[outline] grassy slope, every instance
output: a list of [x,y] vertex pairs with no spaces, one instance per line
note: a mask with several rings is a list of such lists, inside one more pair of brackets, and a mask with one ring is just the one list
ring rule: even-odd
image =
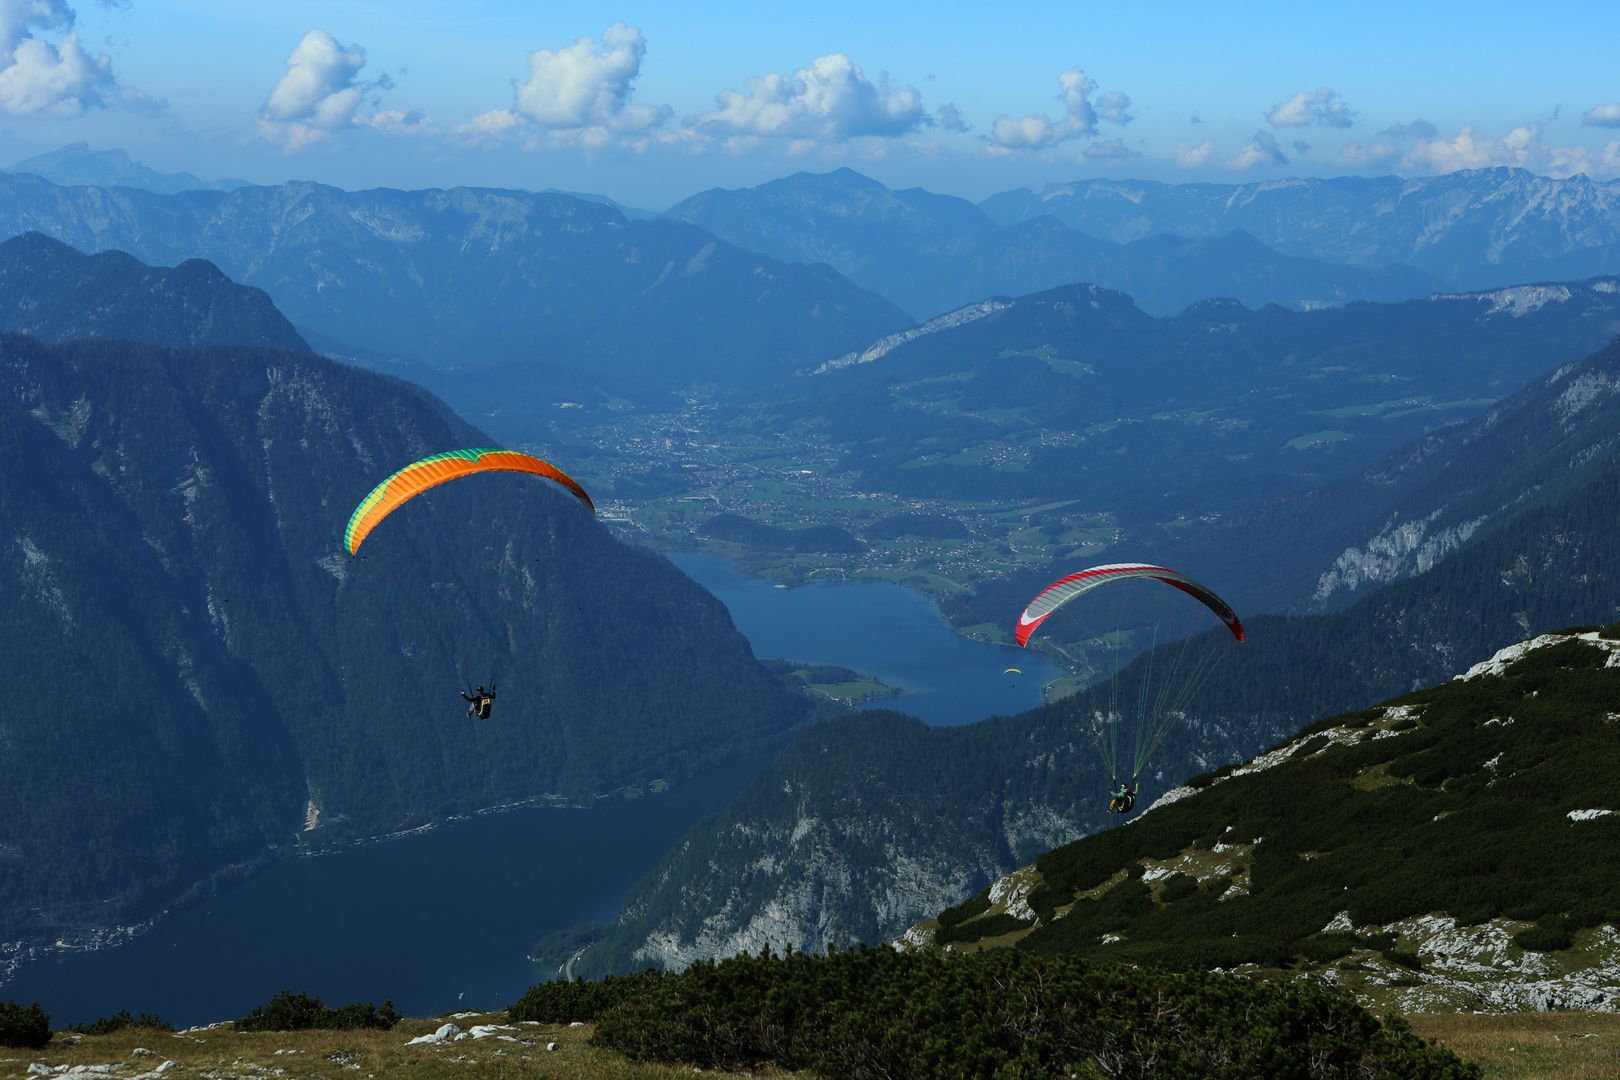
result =
[[1620,669],[1606,666],[1617,644],[1592,633],[1549,638],[1493,672],[1414,692],[1377,709],[1322,720],[1244,767],[1193,779],[1180,797],[1127,824],[1049,852],[1015,878],[940,916],[937,940],[1000,945],[1189,969],[1244,966],[1312,971],[1345,957],[1334,979],[1374,987],[1433,984],[1436,1004],[1489,1005],[1490,992],[1445,955],[1416,956],[1420,917],[1442,913],[1483,935],[1519,933],[1484,963],[1558,979],[1606,949],[1620,915],[1620,875],[1610,854],[1620,834],[1620,815],[1572,822],[1570,812],[1620,806],[1620,737],[1611,710],[1620,698]]

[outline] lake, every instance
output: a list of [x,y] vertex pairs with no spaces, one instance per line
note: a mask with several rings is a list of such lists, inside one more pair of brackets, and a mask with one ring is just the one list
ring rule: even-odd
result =
[[[710,554],[669,554],[671,561],[725,602],[738,629],[748,638],[757,657],[844,666],[873,675],[905,692],[899,697],[876,701],[868,707],[897,709],[937,726],[964,725],[997,713],[1012,714],[1040,706],[1043,686],[1065,673],[1039,652],[972,641],[952,632],[930,598],[897,584],[874,582],[820,583],[786,589],[739,572],[727,559]],[[1008,667],[1022,669],[1023,677],[1002,674]]]
[[649,872],[693,823],[723,808],[769,761],[755,759],[732,764],[657,795],[583,810],[535,807],[477,816],[422,833],[322,856],[288,859],[202,903],[173,913],[133,941],[102,951],[62,954],[26,967],[0,988],[0,1000],[40,1001],[57,1027],[118,1012],[154,1012],[182,1027],[242,1016],[284,988],[319,995],[329,1005],[389,999],[406,1015],[425,1016],[459,1008],[503,1008],[542,977],[526,956],[544,934],[616,915],[630,886]]
[[[696,821],[723,808],[768,762],[740,761],[659,795],[582,810],[528,808],[452,822],[432,831],[315,858],[290,858],[207,901],[172,914],[137,939],[112,949],[58,955],[25,968],[0,988],[0,998],[41,1002],[58,1026],[128,1010],[154,1012],[181,1026],[239,1017],[284,988],[319,995],[330,1005],[390,999],[408,1016],[434,1015],[456,1008],[503,1008],[544,975],[527,962],[528,950],[545,934],[614,916],[627,893]],[[759,656],[852,667],[906,691],[875,706],[899,708],[935,725],[961,724],[1039,705],[1043,683],[1062,674],[1040,654],[969,641],[950,632],[931,600],[900,586],[880,583],[824,583],[786,590],[747,576],[713,555],[677,555],[672,561],[722,599]],[[1002,675],[1006,667],[1023,668],[1023,679]]]

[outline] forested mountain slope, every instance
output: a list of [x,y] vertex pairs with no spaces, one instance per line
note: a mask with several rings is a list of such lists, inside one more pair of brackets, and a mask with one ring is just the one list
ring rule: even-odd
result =
[[[1487,413],[1493,404],[1566,363],[1590,356],[1620,333],[1620,292],[1611,278],[1576,284],[1533,286],[1386,305],[1359,304],[1323,311],[1250,310],[1230,301],[1202,302],[1176,318],[1152,319],[1121,294],[1091,286],[1073,286],[1010,300],[993,300],[845,355],[768,396],[752,411],[813,430],[837,459],[834,471],[858,477],[858,489],[924,500],[1031,506],[1028,523],[1062,533],[1075,522],[1106,514],[1124,559],[1169,536],[1202,537],[1255,502],[1323,485],[1373,464],[1424,433]],[[1259,557],[1237,554],[1193,565],[1244,611],[1305,603],[1341,553],[1379,533],[1394,508],[1381,485],[1373,484],[1317,522],[1305,521],[1302,542],[1257,527]],[[1013,600],[994,582],[951,599],[957,625],[1004,624],[1039,585],[1019,577]],[[1078,569],[1100,553],[1092,545],[1055,554],[1050,570]]]
[[978,204],[994,222],[1007,225],[1049,215],[1089,235],[1123,243],[1164,233],[1193,238],[1215,237],[1240,228],[1287,255],[1372,267],[1397,263],[1423,269],[1463,289],[1487,289],[1539,281],[1575,280],[1620,270],[1620,181],[1598,182],[1581,173],[1560,180],[1523,169],[1499,167],[1427,177],[1381,177],[1291,178],[1238,185],[1101,180],[1046,184],[1000,193]]
[[[569,495],[538,479],[501,474],[469,478],[428,493],[388,519],[352,562],[340,540],[351,509],[377,482],[408,461],[465,443],[418,389],[306,353],[239,347],[180,350],[122,341],[49,344],[10,334],[0,339],[0,673],[10,690],[0,726],[0,932],[8,939],[144,917],[192,882],[299,840],[320,847],[501,803],[552,795],[574,799],[681,776],[723,759],[780,747],[803,712],[759,665],[719,602],[657,555],[616,542]],[[467,719],[450,653],[480,682],[502,667],[499,704],[489,720]]]
[[[1472,420],[1433,430],[1351,475],[1229,508],[1217,518],[1157,537],[1133,538],[1119,549],[1174,566],[1198,578],[1226,582],[1228,598],[1246,611],[1299,612],[1337,609],[1376,586],[1428,571],[1447,553],[1484,536],[1520,510],[1559,496],[1601,469],[1620,429],[1620,342],[1619,338],[1587,358],[1561,366]],[[1052,576],[1044,571],[984,584],[975,596],[951,602],[957,618],[970,624],[994,618],[1010,625],[1011,614]]]
[[1446,288],[1442,280],[1413,267],[1370,269],[1284,256],[1244,232],[1187,239],[1164,235],[1122,244],[1095,237],[1048,216],[1001,225],[966,200],[915,189],[895,191],[846,167],[827,174],[798,173],[748,190],[713,189],[688,198],[667,211],[667,216],[695,224],[739,246],[787,261],[828,264],[862,286],[882,294],[919,319],[929,318],[991,295],[1021,295],[1079,281],[1128,292],[1146,312],[1174,316],[1194,302],[1213,297],[1233,297],[1255,308],[1271,302],[1294,308],[1359,300],[1397,300],[1428,295]]
[[180,347],[226,344],[263,345],[293,351],[309,351],[308,345],[262,290],[235,284],[206,260],[189,260],[173,268],[148,266],[122,251],[107,251],[91,256],[34,231],[0,242],[0,331],[24,334],[48,341],[85,338],[127,339]]
[[[150,264],[169,265],[204,257],[240,283],[263,288],[293,322],[352,345],[443,365],[481,366],[541,361],[590,370],[608,365],[620,375],[671,388],[705,380],[749,385],[794,366],[826,358],[911,322],[897,308],[826,267],[789,265],[743,251],[693,226],[672,220],[629,220],[609,206],[564,195],[481,189],[347,192],[311,183],[160,195],[130,188],[62,187],[26,174],[0,174],[0,237],[36,230],[85,251],[123,250]],[[528,387],[529,394],[545,395],[544,383]]]
[[1457,679],[1408,693],[1379,707],[1318,721],[1263,756],[1192,779],[1134,821],[1047,853],[1029,867],[912,930],[906,941],[961,948],[1012,944],[1029,951],[1191,970],[1251,965],[1312,971],[1411,1011],[1581,1007],[1613,1010],[1620,974],[1620,881],[1611,852],[1620,835],[1620,734],[1613,709],[1620,690],[1620,624],[1543,636],[1503,650]]
[[[807,949],[894,937],[907,909],[925,905],[930,891],[944,905],[1012,867],[1019,851],[1104,827],[1107,781],[1089,724],[1070,699],[1014,717],[997,717],[963,728],[931,729],[893,714],[863,713],[819,725],[804,733],[727,811],[694,829],[652,876],[633,889],[624,910],[575,966],[585,972],[684,962],[769,945]],[[1239,761],[1315,720],[1449,679],[1477,659],[1525,637],[1577,624],[1611,623],[1620,617],[1620,542],[1612,525],[1620,511],[1620,454],[1611,451],[1586,481],[1547,503],[1522,511],[1484,539],[1451,553],[1425,575],[1379,588],[1340,612],[1294,618],[1246,616],[1247,639],[1218,666],[1142,775],[1144,802],[1154,800],[1189,776],[1225,761]],[[1127,687],[1161,662],[1148,653],[1120,676]],[[1041,629],[1059,639],[1085,630],[1052,618]],[[545,958],[566,960],[580,940],[545,947]]]
[[1249,506],[1206,528],[1195,529],[1163,549],[1165,560],[1208,568],[1233,566],[1246,579],[1270,581],[1251,603],[1261,611],[1337,608],[1377,585],[1427,571],[1447,552],[1485,535],[1517,511],[1563,494],[1603,467],[1620,431],[1620,338],[1589,358],[1562,366],[1469,422],[1436,430],[1347,478]]

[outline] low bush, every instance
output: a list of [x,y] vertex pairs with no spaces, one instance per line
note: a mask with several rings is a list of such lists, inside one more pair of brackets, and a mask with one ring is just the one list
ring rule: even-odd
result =
[[1550,952],[1568,949],[1573,945],[1573,935],[1569,928],[1561,924],[1540,924],[1515,934],[1512,939],[1515,944],[1526,951]]
[[380,1010],[372,1003],[353,1003],[334,1009],[326,1007],[319,997],[311,997],[302,991],[296,995],[284,989],[264,1006],[257,1007],[246,1017],[234,1021],[233,1026],[238,1031],[287,1031],[316,1029],[339,1030],[369,1029],[388,1030],[395,1026],[402,1017],[393,1007],[390,999]]
[[0,1046],[29,1049],[39,1049],[47,1045],[51,1039],[49,1017],[37,1002],[24,1009],[15,1000],[0,1004]]
[[645,992],[663,978],[662,972],[650,969],[642,973],[625,976],[608,975],[598,981],[555,980],[533,986],[516,1002],[507,1008],[506,1013],[509,1022],[534,1021],[542,1023],[593,1023],[630,996]]
[[907,1076],[962,1080],[981,1077],[997,1080],[1099,1076],[1149,1078],[1400,1077],[1415,1080],[1478,1080],[1480,1069],[1415,1036],[1398,1017],[1377,1021],[1346,990],[1311,982],[1264,982],[1204,972],[1173,974],[1133,968],[1096,967],[1074,958],[1040,958],[1012,949],[964,955],[864,948],[820,957],[763,954],[695,964],[684,972],[624,985],[619,1002],[602,1014],[592,1041],[639,1061],[677,1062],[704,1069],[774,1067],[854,1080]]
[[173,1025],[154,1014],[141,1013],[137,1018],[126,1009],[110,1017],[99,1018],[89,1025],[79,1024],[70,1024],[67,1030],[76,1034],[91,1035],[104,1035],[128,1028],[146,1029],[173,1033],[175,1029]]

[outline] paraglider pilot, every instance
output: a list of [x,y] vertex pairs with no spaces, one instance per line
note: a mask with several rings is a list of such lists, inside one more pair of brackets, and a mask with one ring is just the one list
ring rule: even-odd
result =
[[1128,813],[1133,809],[1136,793],[1135,787],[1121,783],[1115,788],[1110,789],[1110,795],[1109,812],[1122,814]]
[[488,691],[480,684],[471,696],[464,692],[460,694],[470,705],[466,714],[467,718],[489,719],[493,702],[496,696],[494,685]]

